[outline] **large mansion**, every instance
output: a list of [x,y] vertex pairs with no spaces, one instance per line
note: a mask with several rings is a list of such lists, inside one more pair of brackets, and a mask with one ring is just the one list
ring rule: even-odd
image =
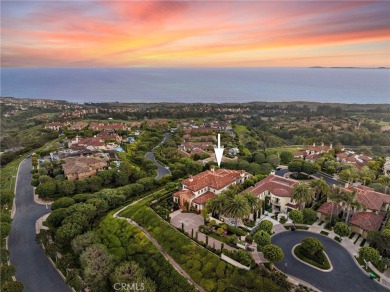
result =
[[94,175],[99,171],[105,169],[107,166],[107,162],[103,158],[90,156],[91,157],[86,157],[80,156],[82,157],[73,157],[65,159],[65,163],[61,165],[64,172],[65,177],[69,180],[82,180]]
[[210,171],[205,171],[189,178],[183,181],[181,190],[173,194],[173,198],[174,202],[178,203],[182,209],[192,208],[199,212],[203,209],[208,199],[212,198],[219,194],[223,191],[227,189],[232,185],[241,185],[251,175],[243,171],[222,169],[216,170],[212,167]]
[[292,191],[293,188],[298,182],[295,180],[278,176],[271,173],[269,176],[243,191],[243,193],[249,193],[249,192],[270,204],[274,212],[283,212],[287,213],[293,209],[298,209],[299,205],[295,201],[291,199]]

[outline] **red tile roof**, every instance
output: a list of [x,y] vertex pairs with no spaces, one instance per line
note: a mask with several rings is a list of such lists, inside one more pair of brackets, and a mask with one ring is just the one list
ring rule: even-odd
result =
[[291,197],[291,192],[295,184],[299,183],[293,179],[289,179],[270,174],[271,175],[260,181],[253,186],[243,191],[246,193],[250,192],[257,196],[264,192],[268,190],[274,195],[280,197]]
[[357,192],[356,196],[356,200],[362,204],[365,208],[375,211],[377,211],[381,210],[383,204],[390,203],[390,195],[388,195],[374,191],[376,190],[373,189],[362,185],[357,187],[349,186],[348,188],[344,188],[344,190],[351,191],[349,192],[356,190]]
[[199,204],[203,204],[207,202],[206,201],[216,196],[216,194],[211,192],[207,192],[197,197],[193,200],[193,203]]
[[210,187],[214,189],[219,190],[235,182],[242,175],[249,175],[243,170],[239,171],[235,170],[220,169],[216,171],[205,171],[197,175],[187,179],[183,181],[183,185],[187,188],[193,191],[197,191],[201,189],[206,187]]
[[358,227],[364,230],[369,231],[375,231],[379,230],[380,227],[383,220],[385,216],[384,214],[378,214],[371,212],[360,212],[353,215],[349,222],[350,224]]
[[190,200],[193,195],[193,193],[189,190],[180,190],[174,193],[175,198],[176,197],[181,198],[179,197],[184,197],[189,200]]
[[338,204],[334,202],[324,202],[317,210],[317,212],[319,212],[323,214],[330,215],[332,212],[333,214],[334,215],[338,215],[341,210],[341,206]]
[[300,208],[299,207],[299,204],[287,203],[286,206],[289,207],[296,209]]

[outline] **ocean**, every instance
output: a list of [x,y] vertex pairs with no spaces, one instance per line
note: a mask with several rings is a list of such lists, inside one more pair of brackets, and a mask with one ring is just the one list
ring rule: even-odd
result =
[[390,103],[390,69],[312,68],[157,68],[1,68],[1,96],[9,96],[27,98],[59,99],[74,102],[171,102],[194,103],[233,103],[260,101],[277,102],[306,101],[311,102],[361,104],[379,104]]

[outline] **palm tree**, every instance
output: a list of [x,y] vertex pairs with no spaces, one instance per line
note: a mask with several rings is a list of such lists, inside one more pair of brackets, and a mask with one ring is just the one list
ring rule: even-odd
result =
[[249,215],[251,211],[250,205],[245,197],[239,194],[229,197],[225,204],[224,213],[227,216],[236,219],[236,220],[235,224],[237,228],[238,220],[243,218]]
[[326,196],[330,193],[330,188],[328,184],[322,178],[320,179],[316,179],[310,182],[310,186],[315,192],[316,197],[317,199],[321,199],[323,195]]
[[213,215],[215,214],[219,215],[223,214],[225,205],[226,197],[222,194],[220,195],[218,195],[213,198],[209,199],[206,204],[206,209],[210,211]]
[[356,197],[357,191],[355,190],[351,192],[346,191],[342,192],[342,202],[345,203],[346,208],[347,210],[347,214],[345,219],[345,223],[349,222],[348,221],[351,209],[355,208],[359,208],[363,205],[361,203],[356,200]]
[[255,196],[253,193],[249,192],[243,195],[247,200],[250,207],[251,211],[252,214],[260,210],[261,210],[262,206],[262,202],[259,197]]
[[[328,195],[329,200],[330,200],[335,203],[338,204],[343,201],[343,192],[344,192],[339,186],[335,186],[335,184],[330,191]],[[333,210],[333,204],[332,207],[330,219],[330,223],[332,222]]]
[[301,205],[302,204],[310,204],[312,201],[314,196],[314,192],[313,191],[307,184],[303,183],[298,183],[300,184],[295,185],[292,190],[292,194],[291,198],[296,202]]

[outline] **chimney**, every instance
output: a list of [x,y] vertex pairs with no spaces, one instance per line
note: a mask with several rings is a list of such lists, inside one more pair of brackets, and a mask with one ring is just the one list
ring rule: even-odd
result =
[[212,165],[211,164],[210,169],[213,173],[215,171],[215,167],[216,166]]
[[189,178],[189,181],[192,182],[193,180],[192,174]]
[[243,169],[240,174],[241,177],[244,177],[245,175],[245,171]]
[[345,184],[345,188],[348,188],[349,187],[349,183],[347,181]]
[[324,146],[324,142],[322,142],[321,146]]
[[273,170],[269,173],[272,175],[275,175],[275,170]]
[[316,146],[314,141],[313,146],[314,148]]
[[330,147],[331,150],[333,146],[331,142]]

